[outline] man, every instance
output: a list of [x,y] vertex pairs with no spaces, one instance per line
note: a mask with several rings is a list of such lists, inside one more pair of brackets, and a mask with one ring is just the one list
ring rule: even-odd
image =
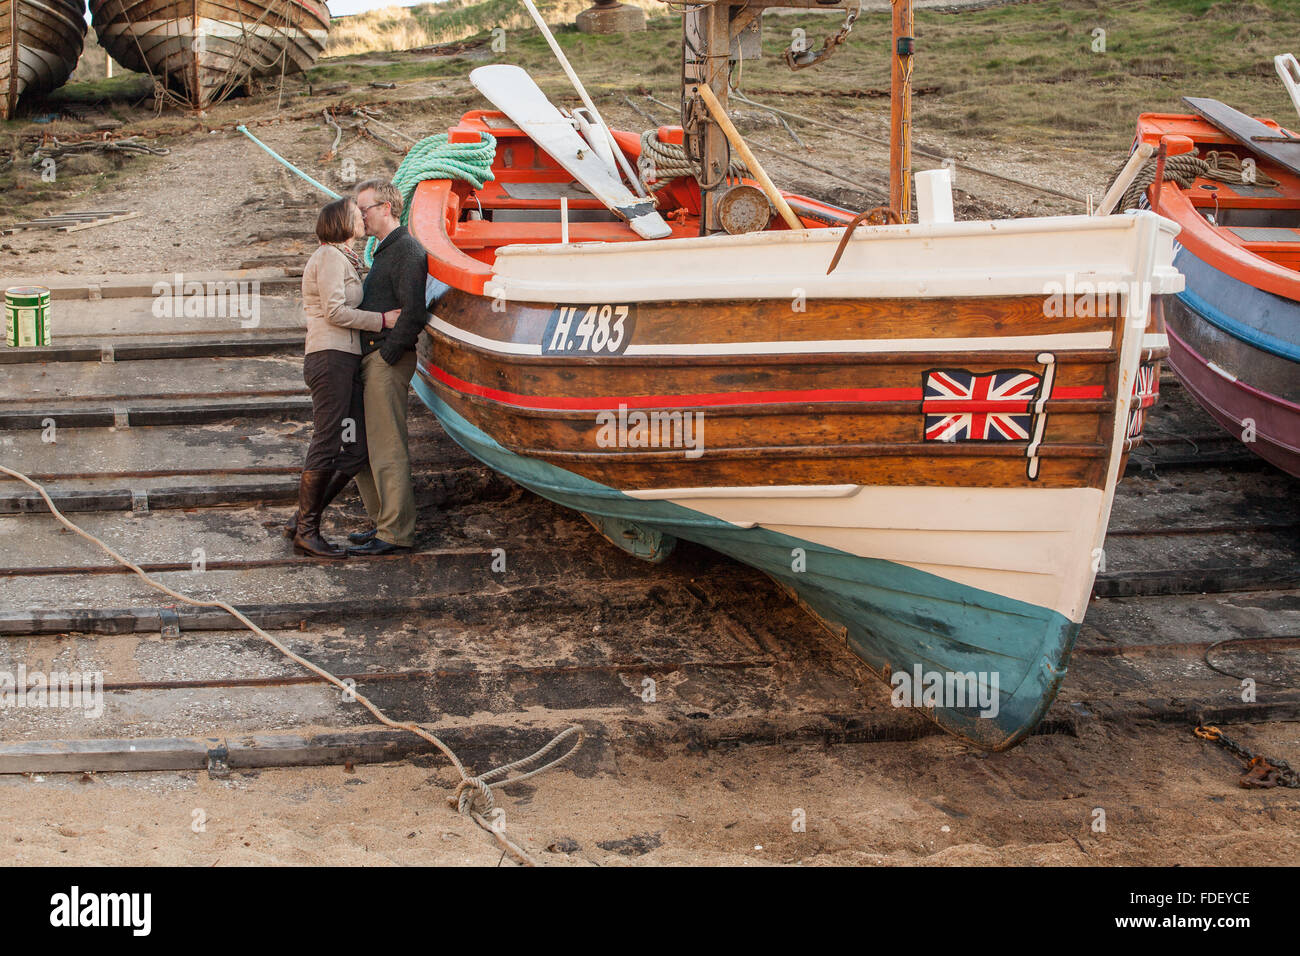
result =
[[361,333],[362,369],[369,469],[355,475],[365,508],[375,524],[374,530],[349,535],[355,546],[347,548],[350,555],[371,556],[410,551],[414,543],[415,507],[409,456],[407,422],[409,387],[416,366],[416,342],[427,321],[426,287],[427,259],[424,249],[400,222],[404,202],[398,189],[390,181],[372,180],[360,184],[355,197],[364,219],[367,235],[378,239],[372,267],[364,283],[361,311],[401,310],[393,329]]

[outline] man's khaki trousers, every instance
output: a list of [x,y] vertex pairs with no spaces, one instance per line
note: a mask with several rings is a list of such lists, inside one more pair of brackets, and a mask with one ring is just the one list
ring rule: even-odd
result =
[[416,516],[408,444],[407,418],[411,380],[416,366],[416,353],[412,349],[394,366],[389,366],[378,350],[363,357],[364,408],[369,468],[360,470],[355,479],[365,507],[377,530],[376,537],[392,545],[404,547],[413,547]]

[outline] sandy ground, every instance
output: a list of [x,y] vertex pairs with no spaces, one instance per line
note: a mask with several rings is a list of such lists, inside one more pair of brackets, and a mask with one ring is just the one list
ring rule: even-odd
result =
[[[621,756],[616,771],[582,779],[561,768],[501,796],[507,834],[544,865],[730,864],[885,865],[1293,865],[1300,832],[1300,798],[1295,790],[1249,791],[1235,786],[1237,762],[1180,730],[1161,729],[1035,738],[1006,755],[982,755],[945,736],[898,744],[742,748],[733,752]],[[499,864],[503,854],[491,837],[444,804],[455,775],[439,760],[421,758],[400,764],[249,772],[216,781],[201,773],[0,778],[0,843],[14,864],[348,865]],[[1293,753],[1300,747],[1300,729],[1290,724],[1238,730],[1253,747]]]

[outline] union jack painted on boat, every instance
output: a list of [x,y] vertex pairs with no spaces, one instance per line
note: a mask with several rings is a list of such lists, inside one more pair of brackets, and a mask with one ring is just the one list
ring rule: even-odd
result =
[[1041,376],[1035,373],[1016,369],[979,374],[959,369],[941,369],[925,372],[922,409],[925,416],[925,440],[933,441],[1029,441],[1033,414],[1030,409],[1041,382]]
[[1146,411],[1156,403],[1159,393],[1159,376],[1154,365],[1145,364],[1140,366],[1134,381],[1133,397],[1129,408],[1126,438],[1137,438],[1144,430]]

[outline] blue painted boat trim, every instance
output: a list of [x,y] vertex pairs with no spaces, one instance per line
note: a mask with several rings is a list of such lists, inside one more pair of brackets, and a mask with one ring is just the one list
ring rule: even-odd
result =
[[[1205,263],[1184,247],[1180,247],[1173,263],[1186,277],[1185,289],[1176,295],[1182,302],[1220,330],[1258,349],[1291,361],[1300,362],[1300,304],[1249,285]],[[1287,334],[1289,338],[1280,337],[1277,332]]]
[[[851,649],[878,674],[912,673],[918,663],[925,671],[998,674],[997,716],[981,716],[979,707],[923,709],[947,730],[979,746],[1000,751],[1017,743],[1037,725],[1059,688],[1080,625],[1054,611],[961,584],[893,562],[862,557],[763,528],[743,528],[670,502],[640,500],[558,467],[510,452],[443,402],[418,374],[411,384],[454,441],[484,463],[544,497],[568,507],[622,521],[632,521],[711,548],[757,568],[791,588],[808,609],[834,629],[840,627]],[[795,549],[803,549],[806,570],[792,570]]]

